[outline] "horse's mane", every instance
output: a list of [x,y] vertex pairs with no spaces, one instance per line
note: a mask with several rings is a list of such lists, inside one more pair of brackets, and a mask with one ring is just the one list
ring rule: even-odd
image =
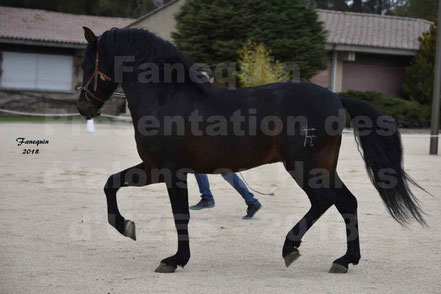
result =
[[187,71],[190,70],[191,66],[194,64],[192,60],[181,51],[172,43],[164,40],[145,29],[132,28],[124,29],[113,28],[100,35],[99,46],[98,50],[109,53],[110,56],[117,56],[128,55],[135,56],[135,64],[146,62],[154,62],[158,64],[165,63],[181,63]]

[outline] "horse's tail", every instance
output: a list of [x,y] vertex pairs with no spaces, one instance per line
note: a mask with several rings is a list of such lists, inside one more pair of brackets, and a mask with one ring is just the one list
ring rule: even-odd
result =
[[422,211],[419,206],[416,198],[409,187],[409,183],[425,191],[421,186],[420,186],[404,171],[402,163],[403,157],[403,151],[400,134],[394,122],[390,120],[386,121],[391,131],[386,134],[384,126],[381,128],[378,124],[384,117],[382,113],[369,103],[357,100],[345,98],[341,98],[341,102],[353,119],[358,117],[360,119],[362,115],[364,122],[367,117],[370,121],[370,129],[365,129],[354,123],[354,133],[358,148],[365,162],[367,171],[372,182],[379,193],[387,208],[394,219],[403,225],[407,224],[411,216],[421,224],[425,224]]

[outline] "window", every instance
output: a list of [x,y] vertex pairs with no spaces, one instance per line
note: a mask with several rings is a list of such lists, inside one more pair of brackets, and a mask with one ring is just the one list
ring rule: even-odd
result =
[[10,52],[4,51],[2,61],[2,71],[0,84],[2,88],[19,89],[29,89],[63,91],[67,91],[72,90],[73,60],[73,56],[63,55],[41,54],[32,53]]

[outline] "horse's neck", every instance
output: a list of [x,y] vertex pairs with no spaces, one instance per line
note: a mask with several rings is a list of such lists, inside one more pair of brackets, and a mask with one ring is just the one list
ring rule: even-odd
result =
[[[159,84],[153,84],[147,83],[145,84],[137,82],[132,82],[130,83],[122,83],[122,87],[126,95],[126,97],[131,113],[137,117],[148,115],[154,115],[161,109],[161,105],[167,104],[170,94],[171,88],[174,88],[169,85],[161,83]],[[181,89],[185,87],[182,87],[178,90],[183,93],[183,90]]]

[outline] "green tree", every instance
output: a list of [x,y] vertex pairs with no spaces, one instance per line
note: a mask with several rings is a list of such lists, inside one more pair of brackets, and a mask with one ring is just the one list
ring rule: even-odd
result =
[[406,69],[406,75],[404,83],[404,91],[408,99],[417,101],[423,104],[431,104],[433,89],[434,69],[436,46],[437,25],[436,22],[431,26],[429,31],[423,34],[423,36],[419,38],[420,44],[420,49],[418,55],[414,57],[410,64]]
[[397,11],[397,15],[415,18],[421,18],[426,19],[430,21],[433,21],[437,12],[438,4],[438,0],[406,0],[407,3],[399,8]]
[[363,5],[363,11],[368,13],[381,14],[391,14],[391,10],[392,6],[395,1],[391,0],[366,0],[364,4]]
[[271,58],[270,53],[265,47],[264,44],[257,44],[249,40],[240,52],[240,57],[239,64],[241,72],[237,75],[240,81],[241,86],[248,87],[283,81],[289,79],[289,72],[277,61],[274,62]]
[[271,51],[275,58],[281,62],[291,62],[297,64],[300,69],[300,74],[303,79],[309,79],[320,70],[325,69],[327,60],[325,46],[326,37],[322,22],[318,21],[317,13],[307,0],[277,0],[259,1],[237,0],[215,0],[211,1],[193,0],[186,0],[176,18],[177,22],[176,31],[172,36],[176,44],[195,61],[208,64],[213,68],[218,64],[226,62],[230,63],[239,61],[239,52],[248,39],[255,42],[262,43]]
[[352,7],[352,11],[357,12],[362,12],[363,10],[362,0],[354,0],[353,3]]
[[[156,8],[155,3],[151,0],[128,0],[124,1],[116,0],[65,0],[61,1],[57,0],[41,0],[37,1],[33,0],[2,0],[1,5],[6,6],[47,10],[78,14],[107,16],[120,17],[127,17],[136,18],[141,16]],[[171,0],[164,0],[163,3],[166,3]]]
[[[397,13],[398,10],[403,11],[402,7],[407,7],[410,1],[421,1],[419,0],[311,0],[312,4],[316,5],[317,8],[333,10],[344,11],[359,12],[377,14],[389,14],[393,15]],[[425,1],[433,1],[431,0],[422,0]]]

